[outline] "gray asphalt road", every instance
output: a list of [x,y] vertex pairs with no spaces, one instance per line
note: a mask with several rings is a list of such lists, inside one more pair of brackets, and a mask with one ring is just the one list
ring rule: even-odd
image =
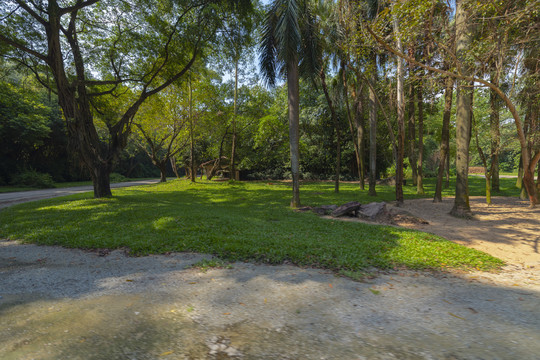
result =
[[[86,192],[93,191],[93,187],[91,185],[85,186],[63,188],[59,188],[27,191],[6,193],[0,193],[0,209],[16,204],[21,203],[38,200]],[[147,180],[143,180],[128,182],[117,183],[111,184],[111,188],[117,188],[153,184],[159,182],[159,179],[151,179]]]

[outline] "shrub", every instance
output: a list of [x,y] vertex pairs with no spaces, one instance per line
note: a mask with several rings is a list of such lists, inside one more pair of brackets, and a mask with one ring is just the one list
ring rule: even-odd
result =
[[127,178],[124,176],[120,174],[116,173],[111,173],[110,176],[110,181],[111,183],[115,183],[127,181]]
[[11,182],[12,185],[21,186],[25,186],[37,188],[51,188],[55,187],[53,180],[50,174],[44,173],[40,173],[34,170],[26,170],[14,176]]

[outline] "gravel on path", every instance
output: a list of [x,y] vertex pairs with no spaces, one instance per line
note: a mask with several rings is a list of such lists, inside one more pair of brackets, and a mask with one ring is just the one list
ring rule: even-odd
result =
[[533,277],[514,284],[500,285],[496,274],[485,277],[481,274],[449,274],[407,271],[377,272],[375,277],[364,282],[356,282],[319,269],[304,269],[289,265],[274,266],[234,263],[232,268],[201,270],[189,266],[208,256],[188,253],[141,257],[128,257],[119,249],[108,254],[46,246],[26,245],[4,240],[0,242],[0,347],[1,359],[352,359],[537,359],[540,352],[540,284]]

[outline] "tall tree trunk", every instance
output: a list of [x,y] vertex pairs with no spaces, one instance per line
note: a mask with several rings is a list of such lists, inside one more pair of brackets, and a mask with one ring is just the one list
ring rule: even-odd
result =
[[196,182],[196,171],[194,155],[194,131],[193,127],[192,106],[192,90],[191,81],[190,79],[188,83],[189,91],[189,99],[188,97],[189,105],[189,112],[188,117],[189,115],[190,129],[190,178],[191,182]]
[[[462,217],[468,217],[472,216],[469,201],[468,177],[469,159],[469,150],[471,135],[471,95],[473,90],[471,82],[463,80],[457,80],[456,128],[456,188],[454,205],[450,213],[455,216]],[[458,58],[465,64],[465,54],[470,43],[470,30],[467,21],[467,13],[463,4],[463,0],[457,1],[456,18],[456,53]],[[469,75],[464,65],[462,71]]]
[[291,169],[293,190],[293,194],[291,202],[291,207],[296,208],[300,206],[299,177],[300,176],[299,169],[300,154],[299,151],[299,82],[298,59],[294,57],[287,65],[288,104],[289,126],[289,137],[291,161]]
[[[376,141],[377,127],[377,108],[376,95],[373,89],[370,86],[369,93],[369,111],[370,133],[370,148],[369,159],[370,163],[369,182],[369,196],[376,196],[376,167],[377,145]],[[373,55],[372,62],[373,60],[372,67],[373,65],[372,73],[371,77],[374,84],[377,82],[377,60],[376,55]]]
[[320,72],[320,77],[323,90],[331,115],[332,120],[334,125],[336,136],[336,162],[335,169],[336,173],[335,184],[335,192],[338,193],[339,191],[340,174],[341,158],[341,150],[340,145],[341,139],[339,123],[332,100],[329,94],[325,78],[325,71],[323,66]]
[[232,126],[232,141],[231,148],[230,171],[230,179],[236,179],[235,159],[236,145],[236,140],[237,136],[236,131],[237,106],[238,88],[238,60],[235,60],[235,78],[234,101],[233,117]]
[[423,143],[424,125],[423,100],[423,91],[422,80],[420,80],[417,90],[418,123],[418,154],[417,177],[417,194],[423,194],[425,193],[423,185],[423,154],[424,150]]
[[454,79],[450,77],[447,77],[445,83],[445,104],[444,108],[442,128],[438,171],[437,180],[434,198],[433,202],[442,202],[442,194],[443,178],[446,170],[447,172],[450,165],[446,163],[449,156],[449,127],[451,115]]
[[354,125],[353,122],[349,102],[347,72],[347,67],[344,61],[341,61],[343,88],[343,95],[345,99],[347,114],[351,135],[355,151],[355,156],[359,180],[359,184],[362,191],[365,187],[364,178],[365,174],[363,154],[364,155],[363,148],[364,144],[363,142],[364,126],[363,119],[358,118],[358,112],[362,110],[362,101],[360,97],[362,93],[362,88],[359,92],[354,86],[352,92],[354,108]]
[[357,131],[356,134],[356,140],[358,144],[359,169],[360,187],[363,191],[365,188],[365,142],[364,135],[365,131],[364,118],[364,112],[363,108],[364,98],[363,92],[360,92],[358,100],[355,104],[355,123]]
[[[405,131],[404,86],[403,82],[404,78],[403,61],[400,57],[396,56],[397,66],[397,86],[396,90],[397,94],[397,110],[398,132],[398,147],[396,163],[396,173],[395,177],[396,183],[396,200],[398,205],[403,204],[404,200],[403,193],[403,183],[404,177],[403,168],[403,164],[405,148]],[[402,53],[402,47],[400,37],[399,23],[395,16],[393,20],[393,25],[397,40],[397,50]]]
[[416,148],[415,144],[416,140],[415,121],[415,89],[411,78],[410,80],[409,90],[408,113],[408,139],[409,151],[408,155],[409,159],[409,164],[411,168],[412,172],[412,180],[413,186],[417,186],[417,169]]
[[444,187],[445,189],[449,189],[450,187],[450,148],[448,144],[448,149],[446,157],[445,179]]
[[[491,144],[491,177],[492,181],[491,186],[492,191],[496,192],[500,192],[499,169],[500,136],[500,101],[496,93],[490,88],[490,122]],[[498,75],[493,73],[491,75],[491,82],[497,86],[499,86]]]
[[172,169],[177,179],[179,179],[180,178],[177,165],[176,162],[176,158],[174,156],[169,159],[171,166]]

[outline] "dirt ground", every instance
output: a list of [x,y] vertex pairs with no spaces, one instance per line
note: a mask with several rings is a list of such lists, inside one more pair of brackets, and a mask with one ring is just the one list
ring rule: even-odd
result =
[[95,252],[46,246],[27,245],[0,239],[0,359],[209,359],[335,359],[343,360],[374,359],[537,359],[540,352],[540,282],[538,248],[540,225],[540,213],[515,199],[495,198],[492,207],[483,206],[481,198],[472,198],[471,204],[477,220],[456,219],[447,215],[453,202],[449,199],[438,205],[428,200],[408,200],[402,208],[417,217],[427,220],[429,224],[406,224],[488,252],[505,260],[510,264],[498,273],[438,273],[409,271],[375,272],[372,278],[359,283],[320,269],[304,269],[288,265],[275,266],[234,263],[231,268],[202,271],[189,266],[207,256],[198,254],[175,254],[132,258],[118,250],[102,256]]
[[420,218],[427,220],[430,224],[399,224],[404,226],[435,234],[457,243],[486,252],[507,262],[524,268],[540,266],[540,208],[528,208],[528,201],[524,201],[511,197],[494,197],[490,206],[486,204],[484,197],[475,196],[470,198],[470,203],[474,218],[470,220],[461,219],[448,215],[453,205],[453,198],[445,198],[442,203],[433,203],[431,199],[425,199],[407,200],[401,208]]

